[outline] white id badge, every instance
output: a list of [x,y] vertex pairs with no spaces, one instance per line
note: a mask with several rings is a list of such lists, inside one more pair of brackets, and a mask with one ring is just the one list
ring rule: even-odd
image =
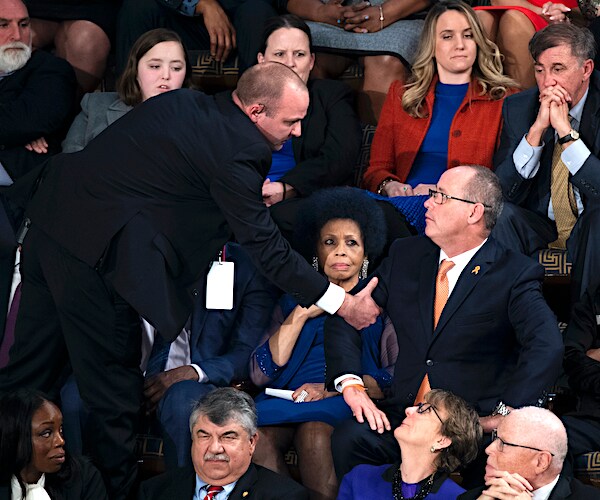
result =
[[234,268],[234,262],[228,261],[214,261],[212,264],[207,276],[206,299],[206,308],[210,309],[229,310],[233,309]]

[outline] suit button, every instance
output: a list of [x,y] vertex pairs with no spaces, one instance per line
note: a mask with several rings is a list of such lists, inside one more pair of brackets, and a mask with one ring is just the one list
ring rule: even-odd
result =
[[434,361],[430,359],[429,359],[426,361],[426,365],[430,367],[434,365]]
[[0,150],[3,150],[1,151],[5,150],[5,145],[0,145]]
[[460,130],[456,130],[452,132],[452,136],[455,137],[459,137],[463,134],[462,133]]
[[199,291],[197,289],[193,289],[192,291],[192,295],[195,297],[197,297],[199,295]]

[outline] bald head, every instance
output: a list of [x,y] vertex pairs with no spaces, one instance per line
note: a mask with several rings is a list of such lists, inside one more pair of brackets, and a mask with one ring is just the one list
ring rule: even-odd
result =
[[559,418],[550,411],[542,408],[534,407],[525,407],[520,409],[512,411],[502,422],[502,428],[507,428],[512,432],[516,432],[520,435],[519,443],[550,451],[554,454],[553,463],[553,468],[560,472],[567,453],[567,434],[564,426]]
[[512,411],[509,415],[503,418],[497,428],[497,439],[488,446],[485,451],[488,456],[486,470],[486,481],[505,473],[520,475],[530,483],[534,490],[551,483],[561,473],[567,450],[567,434],[561,421],[550,411],[535,407],[527,407]]
[[272,116],[276,113],[281,103],[282,97],[286,92],[303,93],[308,94],[307,88],[303,81],[293,70],[282,64],[274,62],[258,64],[250,68],[243,73],[238,82],[237,87],[234,93],[240,101],[243,107],[259,103],[264,107],[264,111],[267,115]]

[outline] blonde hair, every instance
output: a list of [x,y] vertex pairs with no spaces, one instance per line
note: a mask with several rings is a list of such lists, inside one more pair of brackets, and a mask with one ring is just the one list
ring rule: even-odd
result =
[[493,100],[502,99],[506,94],[509,87],[516,87],[517,83],[503,74],[502,56],[496,44],[489,40],[486,36],[483,28],[474,10],[467,4],[459,0],[443,0],[433,5],[425,20],[412,70],[412,74],[406,86],[406,90],[402,97],[402,107],[410,115],[416,118],[424,118],[422,106],[437,71],[435,59],[436,37],[437,22],[441,15],[450,10],[457,11],[465,16],[471,28],[474,40],[477,46],[477,55],[473,67],[472,74],[478,79],[481,89],[480,96],[488,93]]

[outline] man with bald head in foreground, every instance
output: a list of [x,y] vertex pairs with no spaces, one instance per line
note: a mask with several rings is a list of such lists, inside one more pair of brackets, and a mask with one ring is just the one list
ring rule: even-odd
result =
[[493,435],[493,442],[486,448],[487,460],[484,487],[468,491],[460,496],[460,500],[481,499],[520,499],[551,500],[574,499],[589,500],[600,499],[600,490],[583,484],[578,480],[562,475],[563,463],[567,453],[567,436],[566,431],[560,419],[548,410],[535,407],[525,407],[511,412],[502,419]]
[[142,103],[91,142],[83,151],[52,158],[25,215],[29,229],[22,246],[22,296],[9,365],[0,371],[0,395],[21,386],[51,392],[66,361],[70,361],[82,399],[90,412],[85,447],[89,448],[107,483],[111,499],[125,499],[135,479],[136,457],[134,452],[136,423],[142,399],[143,379],[139,369],[141,337],[139,316],[147,320],[168,342],[176,338],[186,322],[210,261],[233,234],[266,277],[306,306],[315,303],[329,313],[338,313],[360,328],[374,322],[379,312],[367,289],[361,296],[351,296],[316,272],[284,241],[262,200],[261,188],[271,163],[271,151],[301,133],[300,124],[310,102],[305,84],[293,71],[277,62],[253,67],[243,74],[233,94],[210,96],[186,89],[166,93]]

